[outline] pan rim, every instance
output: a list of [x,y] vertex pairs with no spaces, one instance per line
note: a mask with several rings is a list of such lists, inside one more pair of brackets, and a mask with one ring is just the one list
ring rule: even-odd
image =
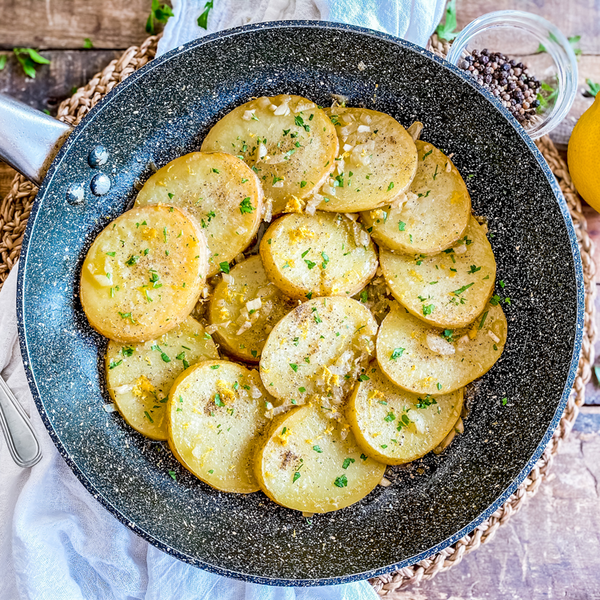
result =
[[427,558],[446,548],[472,531],[498,509],[526,478],[545,449],[564,412],[576,374],[582,345],[585,304],[585,291],[582,264],[574,226],[565,200],[558,184],[547,163],[527,133],[491,93],[477,85],[473,79],[455,66],[425,49],[394,36],[358,26],[321,21],[294,20],[290,21],[274,21],[247,25],[214,33],[180,46],[149,62],[108,93],[84,118],[83,123],[95,115],[147,72],[180,55],[214,41],[262,30],[296,28],[328,29],[343,32],[348,31],[392,43],[422,55],[455,74],[489,101],[505,118],[532,153],[551,187],[564,221],[573,259],[577,294],[577,315],[575,321],[575,336],[569,369],[561,397],[553,417],[535,451],[514,480],[489,507],[459,531],[424,552],[395,563],[360,573],[314,579],[289,579],[251,575],[210,564],[168,546],[137,525],[131,522],[106,498],[98,491],[69,454],[50,422],[32,370],[27,367],[30,363],[25,320],[25,300],[24,291],[28,250],[36,219],[47,188],[56,169],[71,146],[77,143],[79,124],[74,130],[56,156],[39,190],[33,205],[23,239],[17,282],[17,314],[19,342],[28,382],[38,412],[55,446],[74,474],[95,499],[124,525],[160,550],[185,562],[209,572],[244,581],[275,586],[321,586],[348,583],[378,576],[409,566]]

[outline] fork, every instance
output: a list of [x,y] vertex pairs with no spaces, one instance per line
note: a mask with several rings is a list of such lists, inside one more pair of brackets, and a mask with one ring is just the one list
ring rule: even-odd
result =
[[38,463],[43,458],[39,442],[28,418],[25,412],[4,380],[0,377],[0,428],[3,432],[6,439],[9,452],[17,465],[23,468],[28,468]]

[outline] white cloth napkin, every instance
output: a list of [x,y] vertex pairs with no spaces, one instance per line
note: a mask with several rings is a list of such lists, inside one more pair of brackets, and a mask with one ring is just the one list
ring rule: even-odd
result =
[[325,20],[350,24],[382,31],[402,38],[424,47],[442,17],[446,0],[213,0],[213,8],[209,11],[207,31],[197,25],[197,19],[205,10],[206,0],[172,0],[174,15],[166,24],[163,36],[158,45],[158,56],[182,44],[216,31],[264,21],[287,20]]
[[[317,588],[281,588],[255,585],[224,578],[187,565],[161,552],[125,528],[93,498],[71,472],[56,450],[37,412],[27,383],[18,345],[15,301],[17,268],[14,268],[0,293],[0,373],[30,416],[42,444],[43,460],[30,470],[21,470],[12,462],[5,442],[0,437],[0,600],[132,600],[372,600],[377,597],[368,582]],[[216,0],[208,19],[208,32],[259,21],[285,19],[325,19],[360,25],[384,31],[424,45],[443,14],[444,0]],[[175,15],[167,23],[158,54],[207,33],[197,25],[197,18],[204,11],[205,0],[172,0]]]
[[59,600],[374,600],[377,596],[367,581],[347,585],[312,588],[288,588],[261,586],[221,577],[188,565],[162,552],[131,532],[99,504],[75,477],[56,450],[36,410],[27,382],[18,346],[15,302],[17,271],[15,266],[0,293],[0,373],[30,416],[41,443],[44,459],[30,470],[20,469],[12,462],[5,441],[0,439],[0,600]]

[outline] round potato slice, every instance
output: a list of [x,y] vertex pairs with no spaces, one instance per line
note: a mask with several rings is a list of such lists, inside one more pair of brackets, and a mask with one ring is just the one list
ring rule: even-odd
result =
[[280,95],[273,97],[262,97],[237,107],[220,120],[209,132],[202,145],[202,150],[224,152],[238,156],[256,172],[263,186],[266,198],[272,203],[272,213],[277,214],[283,212],[290,201],[293,207],[301,206],[300,200],[308,196],[318,189],[327,178],[334,166],[334,161],[338,151],[338,143],[335,129],[326,114],[308,99],[293,95]]
[[507,329],[506,319],[500,306],[488,304],[483,313],[469,328],[439,330],[411,315],[402,306],[392,310],[382,323],[377,338],[377,360],[384,374],[394,383],[404,389],[419,394],[439,394],[453,392],[485,374],[501,356],[506,341]]
[[204,283],[208,264],[206,240],[195,221],[176,208],[164,206],[134,207],[121,215],[101,232],[90,247],[82,267],[80,293],[82,305],[91,326],[103,335],[115,341],[127,343],[153,340],[179,325],[192,311]]
[[396,206],[387,206],[381,209],[361,213],[361,218],[367,227],[372,228],[371,234],[379,243],[387,248],[410,254],[434,254],[446,249],[461,238],[465,232],[471,212],[471,200],[466,186],[460,174],[449,158],[431,144],[421,141],[415,141],[418,152],[418,167],[405,202]]
[[210,324],[218,327],[215,333],[217,339],[227,351],[243,360],[250,362],[258,362],[267,337],[276,323],[294,308],[297,304],[285,296],[267,277],[260,256],[256,255],[236,265],[227,278],[220,281],[215,288],[210,303],[208,317]]
[[255,462],[255,474],[262,490],[275,502],[290,509],[314,513],[323,513],[341,509],[359,501],[374,489],[383,477],[386,467],[364,454],[346,425],[329,418],[319,407],[305,406],[293,409],[274,423],[266,440],[259,448]]
[[376,251],[368,233],[356,222],[339,214],[326,213],[319,211],[315,215],[295,214],[286,215],[273,223],[262,238],[260,252],[268,276],[282,291],[291,297],[301,299],[310,298],[312,294],[319,296],[339,295],[350,296],[360,291],[375,274],[378,264]]
[[168,436],[170,448],[182,465],[204,482],[221,491],[239,493],[250,493],[260,489],[252,469],[257,444],[268,421],[265,415],[265,403],[269,398],[262,385],[257,372],[228,361],[206,361],[189,368],[178,377],[170,391],[167,409],[168,417]]
[[106,367],[106,383],[109,393],[126,422],[137,431],[152,439],[167,440],[166,405],[169,391],[176,377],[192,364],[209,359],[218,359],[219,355],[211,337],[195,319],[188,317],[184,322],[156,340],[132,345],[123,344],[112,341],[108,344],[105,361]]
[[260,365],[260,372],[264,385],[273,396],[289,402],[300,404],[311,401],[328,408],[335,414],[374,351],[374,337],[377,330],[377,324],[368,309],[354,299],[339,297],[317,298],[302,304],[283,318],[272,330],[263,349]]
[[471,217],[465,236],[451,248],[439,254],[432,256],[397,254],[380,247],[380,262],[384,276],[394,297],[413,314],[432,325],[447,328],[465,327],[480,315],[495,286],[496,266],[494,255],[483,226]]
[[259,180],[253,171],[235,156],[219,152],[211,153],[198,152],[185,155],[168,163],[147,180],[136,199],[136,206],[162,204],[175,206],[192,215],[203,229],[209,247],[209,277],[219,272],[221,263],[230,261],[247,247],[256,234],[261,221],[263,208],[263,193]]
[[424,395],[419,396],[404,390],[391,383],[374,362],[367,371],[369,379],[358,383],[350,397],[346,414],[357,442],[364,451],[376,460],[388,464],[400,464],[416,460],[434,449],[441,443],[460,417],[463,401],[463,392],[462,388],[452,393],[440,396]]
[[389,115],[368,109],[356,108],[334,107],[325,109],[335,126],[339,141],[339,153],[334,171],[318,193],[325,198],[317,207],[322,210],[337,212],[356,212],[373,209],[388,204],[408,189],[417,169],[417,153],[414,141],[402,125]]

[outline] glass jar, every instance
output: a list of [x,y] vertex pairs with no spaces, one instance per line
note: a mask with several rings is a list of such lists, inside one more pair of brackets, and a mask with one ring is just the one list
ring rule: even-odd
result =
[[446,60],[459,67],[466,55],[474,50],[480,51],[486,48],[491,52],[500,52],[525,65],[529,73],[537,78],[543,86],[536,97],[540,105],[536,107],[536,117],[522,124],[533,140],[551,132],[567,115],[577,94],[577,63],[575,54],[568,40],[556,26],[540,16],[527,12],[507,10],[485,14],[471,22],[455,39]]

